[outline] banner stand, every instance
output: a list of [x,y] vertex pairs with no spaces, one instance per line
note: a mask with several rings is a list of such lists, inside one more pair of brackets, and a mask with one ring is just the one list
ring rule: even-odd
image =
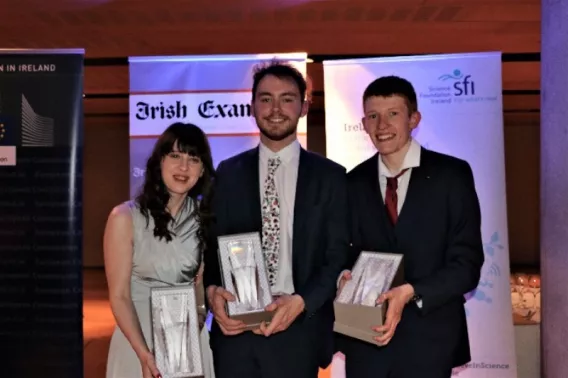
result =
[[485,262],[478,288],[467,296],[466,310],[472,358],[471,363],[454,370],[454,376],[462,378],[516,378],[517,374],[509,274],[509,262],[503,124],[501,53],[477,53],[324,61],[324,72],[326,121],[326,148],[328,157],[343,165],[349,170],[373,155],[376,151],[362,126],[362,95],[367,85],[381,76],[396,75],[411,81],[417,93],[418,108],[422,115],[422,120],[413,136],[423,147],[463,159],[471,165],[481,206]]
[[[136,195],[143,179],[147,157],[160,134],[172,123],[179,122],[192,123],[202,128],[209,138],[215,167],[222,160],[258,145],[259,139],[259,131],[250,113],[251,91],[253,80],[253,69],[256,65],[269,62],[274,59],[288,62],[306,75],[307,53],[270,54],[193,56],[155,57],[130,57],[130,166],[131,198]],[[307,117],[303,117],[298,124],[298,137],[302,146],[307,147]]]
[[62,378],[83,377],[82,277],[83,157],[83,71],[84,49],[68,50],[0,50],[0,349],[3,376],[29,378],[47,375]]

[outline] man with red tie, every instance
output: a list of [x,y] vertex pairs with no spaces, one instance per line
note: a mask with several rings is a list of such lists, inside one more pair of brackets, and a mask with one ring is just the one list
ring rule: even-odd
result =
[[[361,251],[400,253],[404,255],[405,284],[393,288],[379,297],[378,302],[389,302],[385,324],[374,329],[378,332],[375,345],[337,334],[337,348],[346,355],[346,378],[449,378],[453,367],[460,366],[471,361],[463,296],[478,285],[484,258],[482,245],[480,208],[471,168],[467,162],[423,148],[410,136],[421,120],[415,91],[411,83],[400,77],[388,76],[380,78],[369,84],[363,95],[364,116],[362,122],[378,153],[349,172],[348,183],[351,214],[351,257],[346,269],[351,269]],[[340,290],[351,275],[347,270],[340,279]]]

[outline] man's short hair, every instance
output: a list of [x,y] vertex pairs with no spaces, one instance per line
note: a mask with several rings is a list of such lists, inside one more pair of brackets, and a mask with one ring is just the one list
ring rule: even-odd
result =
[[418,109],[417,100],[417,96],[413,86],[408,80],[397,76],[383,76],[370,83],[365,90],[363,96],[363,104],[369,97],[389,97],[395,95],[403,97],[407,104],[410,114],[415,113]]
[[307,84],[306,80],[300,71],[287,62],[273,60],[272,62],[257,65],[254,70],[252,92],[252,100],[255,100],[257,88],[261,80],[266,76],[271,75],[281,79],[290,79],[294,81],[299,89],[301,100],[302,102],[306,100]]

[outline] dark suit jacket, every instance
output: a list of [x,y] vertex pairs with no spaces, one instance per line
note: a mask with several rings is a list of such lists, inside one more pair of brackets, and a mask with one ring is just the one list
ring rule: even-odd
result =
[[[462,365],[470,360],[470,354],[463,295],[475,289],[478,284],[484,259],[481,234],[481,216],[471,168],[467,162],[422,148],[420,166],[412,169],[408,191],[397,223],[394,227],[389,220],[379,186],[377,154],[348,173],[348,191],[350,203],[352,243],[353,247],[347,267],[351,268],[361,250],[400,253],[404,254],[404,272],[406,281],[413,285],[416,293],[422,297],[422,310],[412,302],[406,307],[391,343],[385,349],[396,349],[392,355],[423,362],[438,360],[443,364],[454,366]],[[350,339],[339,342],[346,353],[357,353],[357,348],[379,348]]]
[[[336,281],[347,260],[349,247],[348,212],[346,190],[346,173],[343,167],[321,156],[301,149],[295,201],[293,225],[293,279],[295,290],[305,301],[305,312],[297,320],[318,331],[318,344],[323,346],[320,365],[327,365],[331,360],[333,336],[332,328],[334,319],[332,302],[336,293]],[[254,148],[224,161],[218,166],[213,207],[216,217],[215,234],[219,236],[240,233],[261,231],[261,202],[259,182],[259,149]],[[206,287],[210,285],[221,285],[221,281],[216,246],[205,253],[204,283]],[[223,337],[215,323],[212,332],[212,339]]]

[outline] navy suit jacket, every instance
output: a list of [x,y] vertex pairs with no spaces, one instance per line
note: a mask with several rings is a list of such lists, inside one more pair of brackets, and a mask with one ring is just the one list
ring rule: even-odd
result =
[[[305,312],[295,321],[304,323],[307,332],[313,333],[318,340],[314,340],[321,349],[319,365],[326,367],[331,361],[333,349],[333,301],[337,291],[336,281],[348,258],[349,244],[347,187],[345,168],[317,154],[301,149],[294,209],[292,254],[293,280],[295,291],[305,300]],[[218,236],[250,232],[261,232],[262,227],[259,179],[259,151],[258,147],[221,162],[218,167],[213,204],[215,216],[214,234]],[[210,285],[222,285],[216,245],[214,239],[205,254],[204,283],[206,287]],[[215,322],[210,336],[213,344],[224,337]]]
[[[352,170],[348,175],[352,250],[346,268],[351,269],[361,250],[404,254],[404,279],[414,286],[416,294],[422,297],[422,309],[411,302],[403,311],[402,318],[390,343],[384,349],[385,363],[389,363],[400,356],[412,361],[440,361],[441,366],[460,366],[471,360],[464,304],[464,295],[477,287],[484,259],[481,232],[481,216],[471,168],[465,161],[422,148],[420,166],[412,169],[408,191],[396,225],[390,222],[380,190],[379,183],[377,154]],[[346,353],[348,359],[350,353],[365,353],[359,348],[370,348],[379,349],[375,346],[338,335],[338,348]],[[392,352],[387,359],[387,352]]]

